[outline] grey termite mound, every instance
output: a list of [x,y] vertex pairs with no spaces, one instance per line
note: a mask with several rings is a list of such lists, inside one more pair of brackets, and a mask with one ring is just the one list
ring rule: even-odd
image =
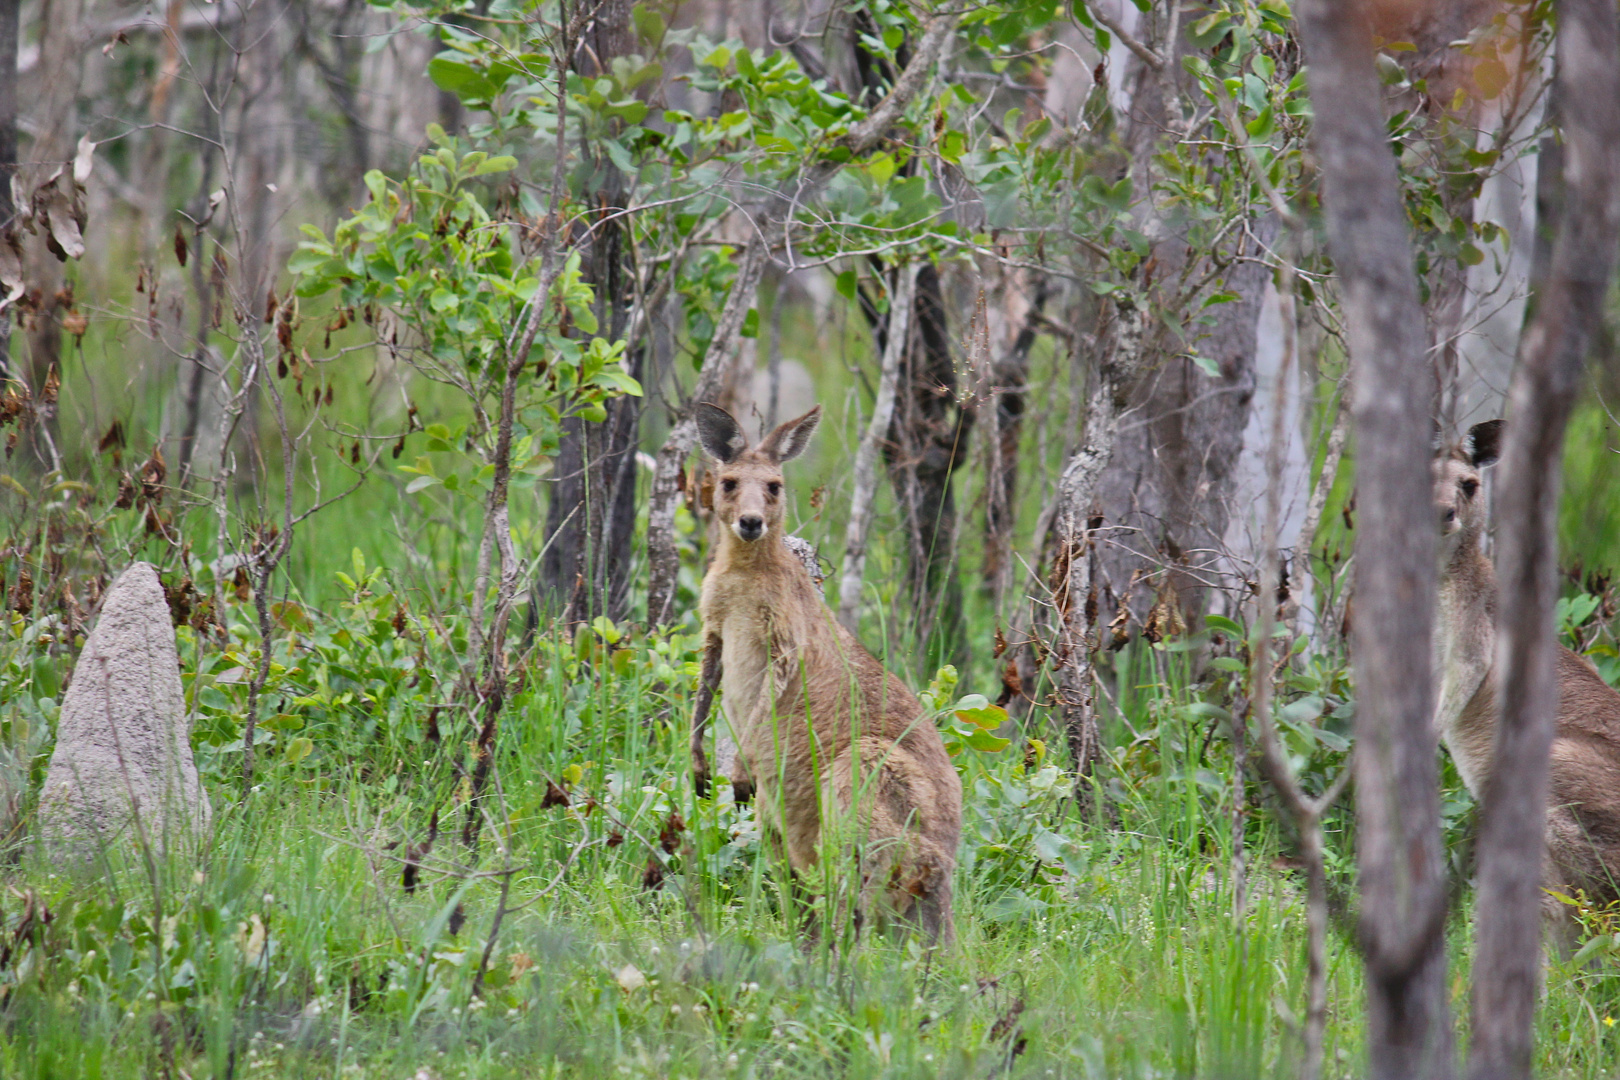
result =
[[[1439,694],[1435,723],[1471,793],[1482,798],[1493,767],[1498,715],[1494,668],[1497,589],[1495,569],[1480,547],[1487,513],[1481,486],[1481,470],[1496,462],[1502,433],[1501,420],[1475,425],[1464,439],[1443,451],[1434,462],[1434,495],[1443,533],[1435,644]],[[1579,890],[1601,905],[1620,898],[1620,697],[1585,659],[1560,646],[1556,659],[1559,705],[1549,765],[1543,882],[1547,889],[1570,897]],[[1544,910],[1568,938],[1575,928],[1564,920],[1570,909],[1550,895]]]
[[171,615],[156,569],[146,562],[132,563],[107,590],[96,625],[85,642],[62,706],[55,747],[39,803],[40,832],[51,860],[63,865],[87,861],[112,842],[134,843],[159,852],[203,839],[211,819],[211,805],[195,769]]
[[952,878],[961,828],[962,786],[937,730],[916,697],[837,622],[801,561],[785,543],[782,463],[802,454],[820,418],[819,407],[779,426],[750,448],[739,423],[722,408],[703,402],[695,410],[701,444],[715,463],[714,510],[723,527],[717,552],[703,583],[700,610],[704,631],[703,670],[690,738],[695,784],[704,795],[710,782],[703,734],[716,688],[739,745],[739,758],[731,780],[741,796],[753,791],[766,834],[801,875],[817,862],[825,835],[836,825],[849,825],[858,844],[860,877],[857,918],[917,928],[931,944],[953,941]]

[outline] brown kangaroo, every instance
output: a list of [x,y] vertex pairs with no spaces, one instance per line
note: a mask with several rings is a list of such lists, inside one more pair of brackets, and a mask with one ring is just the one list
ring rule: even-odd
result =
[[842,819],[853,826],[861,855],[856,919],[916,927],[931,944],[953,941],[952,878],[961,827],[962,787],[937,730],[914,695],[837,623],[800,559],[785,545],[782,463],[801,454],[820,420],[820,406],[770,432],[752,449],[735,418],[715,405],[700,403],[696,415],[701,443],[715,463],[714,512],[723,526],[718,550],[703,582],[700,609],[704,631],[702,674],[691,733],[694,785],[705,795],[710,784],[703,734],[716,687],[738,743],[738,764],[731,779],[742,798],[757,784],[757,810],[771,844],[784,851],[795,874],[815,865],[824,832]]
[[[1503,422],[1495,420],[1473,426],[1463,440],[1444,451],[1433,464],[1434,496],[1443,529],[1435,647],[1440,686],[1435,722],[1469,790],[1479,798],[1492,767],[1497,721],[1496,689],[1493,675],[1497,590],[1494,568],[1480,548],[1486,514],[1479,471],[1497,460]],[[1550,890],[1569,896],[1579,889],[1600,904],[1620,899],[1620,696],[1606,684],[1587,660],[1560,646],[1556,663],[1560,702],[1550,758],[1544,884]],[[1570,909],[1549,895],[1545,912],[1568,936],[1575,928],[1564,916]]]

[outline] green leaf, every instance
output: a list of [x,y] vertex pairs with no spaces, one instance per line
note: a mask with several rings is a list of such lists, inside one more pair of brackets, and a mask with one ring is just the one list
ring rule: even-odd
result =
[[857,273],[853,270],[846,270],[838,274],[835,280],[835,291],[847,300],[854,300],[857,290]]
[[741,337],[749,339],[757,338],[760,320],[758,309],[751,307],[745,315],[738,333]]
[[287,746],[285,756],[288,764],[295,765],[307,758],[314,751],[314,745],[311,738],[301,736],[292,740]]
[[415,477],[405,488],[407,494],[414,494],[441,482],[434,476],[423,475]]
[[897,169],[897,165],[892,157],[886,153],[878,153],[868,162],[867,171],[879,188],[884,187],[894,175]]
[[1280,722],[1293,726],[1309,724],[1321,716],[1324,708],[1324,699],[1318,695],[1307,695],[1307,696],[1283,706],[1278,711],[1278,718]]
[[649,44],[656,45],[661,42],[666,32],[666,24],[663,16],[646,5],[637,3],[631,10],[631,20],[641,38]]
[[482,176],[494,173],[510,171],[516,169],[518,163],[515,157],[508,155],[500,155],[489,159],[481,163],[473,172],[472,176]]
[[1198,354],[1194,354],[1189,357],[1195,366],[1206,375],[1212,378],[1220,378],[1222,373],[1217,362],[1211,358]]
[[439,88],[455,95],[463,101],[489,101],[499,94],[499,87],[489,78],[468,64],[445,57],[436,57],[428,63],[428,76]]
[[1236,622],[1227,617],[1215,614],[1205,616],[1205,624],[1211,630],[1229,634],[1240,639],[1245,638],[1245,632]]
[[982,729],[993,730],[1008,721],[1008,715],[1005,709],[995,705],[985,705],[980,707],[954,710],[954,715],[962,721],[973,724]]
[[976,729],[961,739],[962,743],[977,751],[987,753],[996,753],[1004,749],[1010,744],[1010,740],[992,735],[988,730]]

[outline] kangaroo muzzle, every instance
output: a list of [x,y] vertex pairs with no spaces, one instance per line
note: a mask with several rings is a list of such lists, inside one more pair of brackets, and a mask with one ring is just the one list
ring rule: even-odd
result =
[[738,518],[732,527],[734,532],[740,539],[750,542],[756,541],[766,534],[767,528],[763,518],[756,515],[743,515]]

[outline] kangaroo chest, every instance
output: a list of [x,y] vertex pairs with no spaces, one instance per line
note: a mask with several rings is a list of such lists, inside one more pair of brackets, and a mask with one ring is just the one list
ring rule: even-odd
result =
[[1437,623],[1434,637],[1435,667],[1438,677],[1435,725],[1448,746],[1465,785],[1477,796],[1490,769],[1495,739],[1495,701],[1490,679],[1494,647],[1493,614],[1480,589],[1468,589],[1467,584],[1445,581],[1437,598]]
[[729,596],[709,617],[709,626],[720,635],[722,664],[721,697],[727,719],[739,742],[746,747],[752,740],[751,736],[762,728],[769,728],[771,718],[778,710],[778,703],[790,690],[783,682],[792,681],[794,644],[785,633],[772,605],[762,597],[745,594]]

